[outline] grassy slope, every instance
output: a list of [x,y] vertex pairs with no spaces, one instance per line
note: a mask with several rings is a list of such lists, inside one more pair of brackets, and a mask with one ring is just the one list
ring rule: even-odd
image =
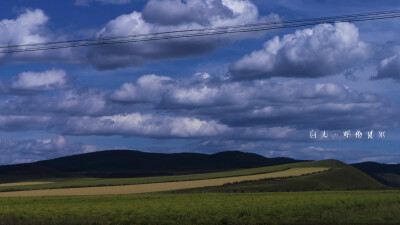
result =
[[311,168],[293,168],[286,170],[276,172],[242,176],[228,177],[212,179],[198,180],[173,182],[153,183],[116,186],[91,187],[73,188],[50,189],[40,190],[17,191],[13,192],[0,192],[0,197],[12,197],[35,196],[56,196],[89,195],[132,194],[138,194],[156,192],[165,192],[169,191],[212,186],[220,186],[229,183],[265,179],[277,178],[292,177],[321,172],[328,170],[330,168],[313,167]]
[[227,192],[240,191],[244,192],[263,191],[286,191],[309,190],[335,190],[339,189],[343,190],[350,189],[381,189],[386,187],[368,175],[353,167],[336,160],[320,160],[322,161],[302,162],[273,166],[213,173],[207,173],[186,175],[154,177],[134,178],[117,178],[107,179],[85,178],[71,178],[51,180],[43,179],[39,181],[54,181],[54,183],[46,184],[22,186],[18,186],[0,187],[0,191],[34,190],[75,187],[85,187],[108,186],[136,184],[153,183],[175,181],[197,180],[247,175],[274,172],[292,168],[323,167],[328,167],[333,169],[326,172],[281,180],[273,180],[246,182],[215,187],[186,190],[183,192],[191,191],[212,192],[229,191]]
[[245,225],[273,224],[277,225],[318,224],[341,224],[400,224],[400,191],[324,191],[322,192],[290,192],[268,193],[234,193],[176,194],[114,195],[100,196],[60,197],[38,197],[0,198],[0,225],[57,225],[95,225],[110,224],[117,225],[140,224],[155,225],[187,225],[191,224],[206,225],[224,225],[228,224]]
[[248,182],[243,182],[225,185],[217,187],[209,187],[178,191],[181,192],[253,192],[278,191],[290,191],[331,190],[382,189],[386,189],[387,187],[361,171],[351,166],[335,160],[323,160],[323,161],[299,163],[296,165],[301,166],[322,166],[331,167],[332,169],[328,171],[320,173],[285,179],[277,179],[263,180]]
[[154,183],[174,181],[179,181],[196,180],[217,178],[237,176],[241,176],[279,171],[291,168],[308,167],[331,167],[330,163],[323,163],[319,162],[306,162],[287,164],[265,167],[229,171],[225,172],[207,173],[185,175],[152,177],[132,178],[110,178],[106,179],[90,178],[71,178],[49,179],[45,179],[27,180],[30,181],[52,181],[55,183],[37,185],[17,186],[0,187],[0,191],[10,191],[27,190],[50,189],[58,188],[79,187],[113,186],[118,185],[140,184],[149,183]]

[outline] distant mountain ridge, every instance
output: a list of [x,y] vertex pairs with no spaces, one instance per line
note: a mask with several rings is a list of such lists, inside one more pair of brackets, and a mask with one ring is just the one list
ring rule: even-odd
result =
[[[283,157],[273,158],[269,158],[253,153],[249,153],[237,151],[226,151],[213,154],[193,153],[152,153],[133,150],[108,150],[95,152],[62,157],[30,163],[0,166],[0,182],[6,182],[50,178],[81,177],[114,178],[134,177],[157,176],[177,175],[199,173],[214,172],[250,168],[278,165],[305,161],[307,160],[299,160]],[[386,185],[400,187],[400,164],[395,165],[372,162],[365,162],[351,165],[373,177],[380,182]]]
[[210,172],[238,169],[261,167],[305,161],[282,157],[274,158],[267,158],[258,154],[235,151],[229,151],[212,154],[190,153],[151,153],[132,150],[108,150],[69,156],[46,160],[30,163],[0,166],[0,181],[2,177],[23,177],[23,176],[39,178],[48,176],[55,177],[81,176],[86,177],[131,177],[154,176],[184,174]]
[[400,176],[400,164],[386,164],[374,162],[361,162],[363,163],[359,163],[353,164],[351,165],[367,173],[392,173],[399,174]]

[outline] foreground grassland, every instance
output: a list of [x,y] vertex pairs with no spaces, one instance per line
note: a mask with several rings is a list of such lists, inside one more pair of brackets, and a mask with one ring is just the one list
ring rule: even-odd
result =
[[107,179],[95,178],[71,178],[55,179],[33,180],[26,179],[23,181],[36,182],[45,182],[41,184],[27,185],[10,185],[9,183],[5,186],[0,186],[0,192],[12,191],[29,190],[54,189],[61,188],[91,187],[106,186],[131,185],[138,184],[184,181],[198,180],[219,178],[250,175],[274,172],[285,170],[292,168],[319,167],[328,167],[330,168],[338,166],[339,162],[335,160],[323,160],[321,161],[296,163],[265,167],[237,170],[222,172],[208,173],[184,175],[151,177],[131,178],[111,178]]
[[9,192],[1,192],[0,197],[25,196],[54,196],[77,195],[94,195],[117,194],[132,194],[167,191],[212,186],[218,186],[229,183],[248,181],[254,181],[262,179],[293,177],[317,173],[329,170],[327,167],[312,167],[310,168],[293,168],[281,171],[275,172],[252,175],[220,178],[199,180],[170,182],[156,183],[115,186],[94,187],[72,188],[68,188],[45,190],[33,190]]
[[278,224],[400,224],[400,191],[326,191],[322,192],[285,192],[263,193],[234,193],[180,194],[148,194],[126,195],[85,196],[63,197],[38,197],[0,198],[0,225],[9,225],[24,224],[29,225],[89,225],[102,224],[125,225],[139,224],[160,225],[187,225],[198,224],[202,225],[233,224],[237,225]]

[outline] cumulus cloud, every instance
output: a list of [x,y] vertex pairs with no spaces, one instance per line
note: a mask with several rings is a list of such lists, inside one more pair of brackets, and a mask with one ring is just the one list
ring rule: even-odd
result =
[[[0,21],[0,46],[6,46],[23,45],[53,41],[62,40],[63,37],[55,38],[53,33],[47,28],[47,24],[50,18],[40,9],[36,9],[32,10],[28,9],[24,13],[20,14],[16,19],[4,19]],[[64,60],[74,61],[71,56],[71,50],[67,49],[62,50],[50,51],[41,51],[20,53],[8,54],[0,54],[0,63],[3,63],[11,58],[17,61],[51,61],[63,59]],[[78,57],[75,54],[75,59]]]
[[[354,159],[353,155],[337,151],[333,148],[323,148],[316,146],[309,148],[304,144],[310,142],[309,130],[326,130],[331,134],[327,140],[344,142],[335,133],[341,134],[342,130],[389,130],[398,126],[397,116],[400,110],[390,100],[368,93],[363,93],[344,85],[327,82],[319,82],[258,80],[234,82],[202,73],[197,73],[191,77],[179,79],[151,74],[140,77],[135,81],[122,84],[118,90],[84,89],[58,90],[50,95],[16,95],[0,99],[0,131],[19,131],[40,130],[53,132],[58,135],[87,136],[107,136],[140,137],[156,139],[185,139],[186,149],[196,151],[208,151],[237,150],[256,151],[268,149],[267,156],[286,156],[304,159],[338,158],[349,161]],[[66,149],[58,151],[54,150],[57,156],[67,154],[67,148],[83,151],[97,150],[96,146],[77,144],[64,144],[64,138],[34,140],[25,145],[17,144],[18,148],[33,152],[37,149]],[[35,158],[26,153],[26,157],[13,157],[21,162],[36,160],[42,157],[51,157],[44,153]],[[303,143],[300,147],[283,148],[290,142]],[[358,157],[366,157],[369,155],[353,151]],[[265,145],[266,141],[270,143],[277,143],[277,146]],[[157,88],[150,89],[153,82]],[[316,143],[323,140],[317,139]]]
[[[201,29],[211,27],[229,26],[280,20],[279,16],[272,14],[268,16],[260,16],[257,7],[249,0],[192,0],[188,1],[172,0],[165,1],[151,0],[145,6],[142,12],[135,11],[129,14],[123,14],[105,24],[103,28],[92,35],[99,38],[166,32],[180,30]],[[102,70],[141,65],[149,61],[157,60],[199,56],[209,53],[219,47],[238,40],[263,36],[265,32],[210,36],[206,38],[200,37],[125,44],[121,44],[109,46],[94,46],[84,49],[62,49],[47,51],[41,51],[5,54],[0,54],[0,63],[11,62],[64,62],[74,64],[88,64]],[[59,35],[49,29],[48,25],[50,18],[40,9],[27,10],[14,19],[4,19],[0,21],[0,45],[19,45],[63,41],[77,38],[70,35]],[[77,0],[77,4],[82,5],[97,1],[103,4],[124,4],[130,2],[126,0]]]
[[[158,92],[146,100],[153,105],[153,110],[157,110],[173,112],[179,115],[189,115],[205,117],[215,120],[232,128],[237,131],[237,138],[274,138],[289,137],[293,135],[293,129],[300,130],[305,134],[308,129],[332,130],[349,129],[387,129],[397,126],[395,116],[399,109],[390,101],[373,94],[360,92],[347,86],[334,83],[318,82],[310,83],[295,81],[276,82],[265,80],[238,82],[232,82],[215,79],[206,74],[197,74],[191,78],[173,81],[171,77],[167,83],[158,87]],[[130,96],[141,96],[148,92],[144,89],[135,89],[135,93]],[[270,130],[263,131],[260,127],[275,128],[280,128],[282,132]],[[128,97],[130,92],[125,92],[122,87],[114,93],[125,93]],[[227,136],[236,136],[235,132],[227,133]],[[129,105],[136,105],[138,101],[131,101]],[[280,136],[274,135],[279,133],[285,134]]]
[[104,91],[97,89],[92,89],[85,88],[81,89],[75,89],[57,92],[55,95],[38,95],[30,96],[26,95],[9,97],[3,101],[0,101],[0,113],[8,114],[25,113],[47,114],[50,113],[62,115],[76,116],[77,115],[102,115],[107,112],[111,111],[108,107]]
[[124,83],[121,88],[113,92],[111,99],[122,102],[148,102],[157,100],[164,92],[174,85],[174,81],[169,77],[163,76],[159,76],[153,74],[149,75],[142,76],[134,83],[128,82],[130,83]]
[[309,29],[299,30],[292,34],[285,35],[281,38],[275,37],[264,44],[262,49],[253,52],[245,56],[231,65],[230,70],[234,80],[243,80],[258,79],[276,77],[301,77],[314,78],[327,76],[337,74],[343,72],[357,64],[364,62],[372,56],[373,52],[370,45],[360,40],[358,30],[355,25],[348,23],[339,23],[334,25],[326,24],[321,24]]
[[169,115],[160,116],[148,114],[134,113],[130,114],[122,114],[110,116],[96,117],[74,117],[69,120],[63,133],[69,134],[82,135],[111,135],[134,136],[166,138],[191,138],[212,136],[220,134],[228,130],[228,127],[212,120],[208,121],[190,117],[168,116]]
[[54,117],[42,115],[44,116],[28,115],[0,115],[0,130],[7,131],[11,131],[32,130],[42,130],[48,128],[49,128],[50,125],[54,123],[53,118]]
[[33,139],[23,140],[0,139],[0,153],[2,156],[0,160],[0,164],[10,164],[25,163],[58,157],[68,155],[91,152],[102,149],[99,146],[83,144],[84,143],[75,143],[70,141],[63,136],[58,136],[50,138]]
[[[97,33],[97,38],[107,37],[133,35],[164,32],[178,30],[199,29],[209,27],[213,27],[235,25],[263,22],[270,20],[279,20],[278,16],[274,15],[267,17],[263,17],[259,16],[257,7],[250,0],[215,0],[211,1],[201,0],[192,0],[183,2],[179,0],[170,0],[166,1],[152,0],[147,3],[143,12],[139,12],[135,11],[130,14],[124,14],[109,22]],[[133,66],[140,65],[150,60],[155,60],[196,56],[211,52],[217,47],[238,39],[259,36],[260,32],[251,34],[223,35],[212,36],[205,38],[193,38],[155,41],[149,42],[142,42],[138,44],[128,44],[108,46],[99,46],[90,48],[87,59],[91,64],[100,69],[112,69],[120,67]]]
[[[119,89],[112,91],[97,89],[76,89],[59,91],[52,95],[15,96],[0,100],[0,114],[10,116],[21,116],[46,115],[54,119],[51,123],[54,131],[60,133],[64,126],[64,133],[79,135],[108,135],[141,136],[159,138],[169,137],[186,138],[213,135],[223,138],[252,139],[282,139],[299,135],[295,132],[299,131],[307,136],[307,130],[316,129],[322,130],[361,129],[389,129],[397,126],[396,114],[400,111],[392,101],[370,93],[363,93],[344,85],[326,82],[281,81],[261,80],[234,82],[211,76],[206,73],[197,73],[191,77],[182,79],[175,79],[165,76],[145,75],[132,82],[123,83]],[[3,125],[5,130],[12,126]],[[5,123],[13,120],[4,119]]]
[[0,43],[4,44],[13,45],[18,45],[34,43],[38,43],[47,41],[48,39],[45,33],[45,24],[48,22],[49,18],[41,9],[31,10],[27,9],[24,13],[20,15],[15,19],[4,19],[0,21]]
[[[105,94],[103,91],[96,89],[86,89],[82,89],[72,90],[60,93],[58,96],[52,97],[49,101],[48,108],[45,108],[44,110],[72,115],[82,115],[80,114],[89,115],[95,115],[104,113],[106,109],[106,103]],[[42,99],[38,99],[38,101],[43,101]]]
[[[187,1],[175,0],[150,0],[143,9],[142,15],[145,20],[151,23],[166,25],[172,25],[196,23],[206,26],[211,24],[210,18],[214,16],[214,19],[233,18],[235,10],[238,15],[243,17],[248,16],[252,17],[258,14],[257,9],[251,2],[247,1],[225,1],[227,4],[222,1],[207,1],[191,0]],[[233,2],[237,3],[237,6],[232,5]],[[246,11],[248,13],[242,13]]]
[[380,79],[391,78],[395,80],[400,81],[400,46],[396,46],[393,51],[394,53],[392,56],[385,58],[381,60],[377,67],[377,76],[371,78],[375,80]]
[[160,110],[174,110],[176,113],[207,116],[231,127],[250,127],[265,126],[270,127],[283,126],[294,127],[298,129],[330,129],[328,130],[359,128],[387,128],[395,125],[392,120],[398,109],[388,100],[373,94],[359,92],[347,86],[333,83],[323,83],[319,82],[309,83],[294,81],[277,82],[262,80],[247,82],[232,82],[213,79],[206,76],[201,78],[197,75],[189,79],[169,83],[161,88],[162,92],[157,92],[158,96],[153,96],[154,99],[161,99],[161,101],[153,101],[154,107]]
[[114,4],[118,5],[122,5],[126,4],[131,3],[131,0],[76,0],[74,4],[74,5],[79,6],[88,6],[92,3],[96,2],[105,5]]
[[26,91],[39,92],[50,91],[58,89],[62,89],[71,86],[71,79],[64,70],[58,70],[54,69],[42,72],[23,72],[18,75],[11,81],[10,85],[10,89],[17,91]]

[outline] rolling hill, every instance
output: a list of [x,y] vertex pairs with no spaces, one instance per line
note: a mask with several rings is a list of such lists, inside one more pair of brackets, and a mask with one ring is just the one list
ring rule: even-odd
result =
[[[288,158],[267,158],[257,154],[237,151],[229,151],[212,154],[188,153],[150,153],[131,150],[110,150],[62,157],[30,163],[0,166],[0,183],[39,180],[43,179],[60,178],[70,180],[85,178],[95,179],[100,178],[131,178],[198,174],[252,168],[266,167],[280,165],[289,165],[288,168],[327,167],[332,169],[321,173],[285,179],[284,181],[280,179],[249,182],[213,187],[212,190],[224,191],[235,190],[258,191],[322,190],[365,189],[377,189],[387,187],[384,185],[400,187],[400,166],[370,162],[348,165],[342,162],[335,160],[307,161]],[[93,180],[88,181],[90,186]]]
[[187,174],[211,172],[248,168],[252,168],[292,163],[302,161],[289,158],[266,158],[260,155],[235,151],[227,151],[214,154],[184,153],[174,153],[170,154],[158,153],[151,153],[129,150],[110,150],[70,156],[24,164],[0,166],[0,182],[5,181],[23,180],[23,178],[47,178],[70,177],[87,177],[110,178],[135,177],[157,176]]

